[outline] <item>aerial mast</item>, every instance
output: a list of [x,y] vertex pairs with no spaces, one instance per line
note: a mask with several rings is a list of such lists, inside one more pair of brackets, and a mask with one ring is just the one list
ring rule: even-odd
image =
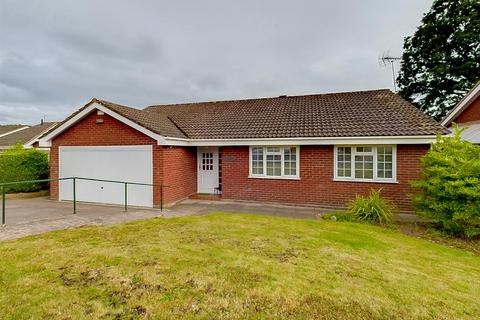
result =
[[399,57],[393,56],[388,53],[390,52],[384,52],[380,58],[379,59],[380,63],[385,67],[389,64],[391,65],[392,75],[394,88],[394,92],[397,92],[396,80],[395,75],[395,65],[394,67],[395,62],[401,60],[401,58]]

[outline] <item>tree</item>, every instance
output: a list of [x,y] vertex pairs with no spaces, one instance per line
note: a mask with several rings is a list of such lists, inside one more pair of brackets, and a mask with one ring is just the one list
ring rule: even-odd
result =
[[400,72],[397,81],[400,89],[399,94],[428,114],[439,120],[480,80],[480,0],[435,0],[429,12],[424,15],[421,25],[413,35],[405,38]]
[[480,236],[480,147],[469,142],[461,139],[461,132],[456,126],[454,137],[438,136],[437,141],[422,159],[422,174],[420,180],[412,182],[412,186],[418,189],[419,193],[414,195],[413,199],[419,214],[431,219],[440,225],[444,231],[454,235],[473,237]]

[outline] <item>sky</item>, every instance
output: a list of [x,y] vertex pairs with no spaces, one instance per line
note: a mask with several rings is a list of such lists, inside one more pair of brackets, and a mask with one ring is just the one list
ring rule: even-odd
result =
[[95,97],[138,108],[154,104],[236,99],[388,88],[393,89],[392,70],[379,64],[379,57],[385,52],[398,56],[402,53],[403,38],[414,33],[423,15],[430,8],[432,1],[420,0],[339,0],[335,1],[313,0],[203,0],[177,1],[149,0],[136,1],[116,0],[64,0],[48,1],[0,0],[0,124],[12,123],[35,124],[44,118],[48,121],[60,121]]

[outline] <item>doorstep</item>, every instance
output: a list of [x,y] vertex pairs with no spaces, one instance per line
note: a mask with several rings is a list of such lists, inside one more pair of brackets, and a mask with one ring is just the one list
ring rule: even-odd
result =
[[198,193],[189,196],[189,199],[200,200],[218,201],[222,200],[221,195],[222,194],[206,194]]

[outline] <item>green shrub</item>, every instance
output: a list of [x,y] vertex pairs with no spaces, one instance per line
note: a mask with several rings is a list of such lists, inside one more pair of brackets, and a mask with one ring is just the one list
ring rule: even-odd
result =
[[466,141],[461,140],[460,135],[461,131],[454,127],[454,137],[437,137],[437,141],[426,155],[422,158],[421,165],[423,169],[421,180],[412,182],[412,186],[418,189],[419,193],[413,196],[413,201],[420,215],[432,219],[447,233],[458,236],[472,237],[480,235],[480,147]]
[[394,205],[390,201],[383,199],[380,195],[380,190],[372,190],[369,195],[365,197],[357,195],[355,199],[349,204],[349,212],[355,220],[363,222],[382,224],[387,224],[392,222],[395,209]]
[[[0,154],[0,183],[29,180],[48,179],[49,177],[49,161],[47,153],[33,149],[23,149],[20,144],[15,146]],[[32,192],[42,190],[48,188],[48,183],[28,183],[9,186],[5,187],[8,193],[25,192]]]

